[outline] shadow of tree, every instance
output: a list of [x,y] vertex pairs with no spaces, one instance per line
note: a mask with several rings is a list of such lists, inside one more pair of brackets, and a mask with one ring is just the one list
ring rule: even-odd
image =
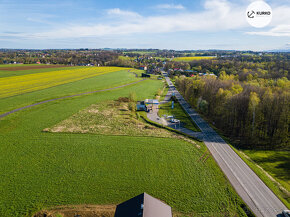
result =
[[[285,152],[280,151],[274,152],[276,151],[265,151],[265,155],[256,154],[252,152],[254,154],[250,154],[251,159],[255,161],[258,164],[262,166],[265,170],[269,171],[278,178],[285,181],[289,181],[290,179],[290,159],[289,152],[285,151]],[[266,168],[270,166],[269,164],[271,164],[272,169],[266,170],[268,169]]]

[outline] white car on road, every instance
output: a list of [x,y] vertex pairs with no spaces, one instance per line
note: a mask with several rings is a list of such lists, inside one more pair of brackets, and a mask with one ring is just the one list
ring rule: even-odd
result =
[[170,120],[170,122],[174,123],[178,123],[181,122],[177,119],[174,119],[174,118]]

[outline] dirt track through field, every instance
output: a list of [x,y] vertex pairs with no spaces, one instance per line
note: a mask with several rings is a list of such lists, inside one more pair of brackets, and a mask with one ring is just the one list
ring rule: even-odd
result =
[[69,67],[65,65],[40,65],[32,66],[28,66],[22,65],[24,66],[7,67],[0,67],[0,71],[19,71],[26,70],[37,69],[54,68]]
[[9,115],[10,114],[23,110],[27,108],[33,107],[42,104],[47,103],[53,101],[69,98],[90,94],[94,93],[107,91],[116,89],[124,87],[141,82],[147,79],[143,79],[138,81],[126,84],[111,88],[109,88],[101,90],[92,91],[78,94],[66,96],[61,97],[47,100],[36,103],[22,107],[18,108],[2,114],[0,115],[0,119]]

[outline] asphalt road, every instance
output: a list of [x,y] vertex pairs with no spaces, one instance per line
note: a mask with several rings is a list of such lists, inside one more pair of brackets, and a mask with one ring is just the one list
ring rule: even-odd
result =
[[172,92],[174,92],[176,97],[181,105],[184,109],[198,126],[202,132],[203,136],[203,141],[222,170],[240,196],[257,217],[261,216],[266,217],[282,216],[282,210],[287,209],[286,207],[277,197],[247,165],[232,149],[209,125],[208,123],[201,118],[195,110],[191,108],[174,86],[168,77],[165,76],[167,82]]

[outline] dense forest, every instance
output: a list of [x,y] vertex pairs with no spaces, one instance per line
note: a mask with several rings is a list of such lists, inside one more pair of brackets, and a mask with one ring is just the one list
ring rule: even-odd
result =
[[219,77],[209,76],[199,76],[187,77],[180,72],[172,72],[170,77],[175,77],[175,81],[178,88],[188,102],[207,118],[215,126],[239,145],[249,148],[256,148],[277,149],[283,148],[290,149],[289,136],[290,114],[290,84],[289,77],[290,65],[286,55],[282,56],[278,55],[271,57],[247,57],[247,60],[235,58],[221,58],[217,60],[210,60],[194,61],[189,63],[192,68],[198,72],[211,73],[215,73]]

